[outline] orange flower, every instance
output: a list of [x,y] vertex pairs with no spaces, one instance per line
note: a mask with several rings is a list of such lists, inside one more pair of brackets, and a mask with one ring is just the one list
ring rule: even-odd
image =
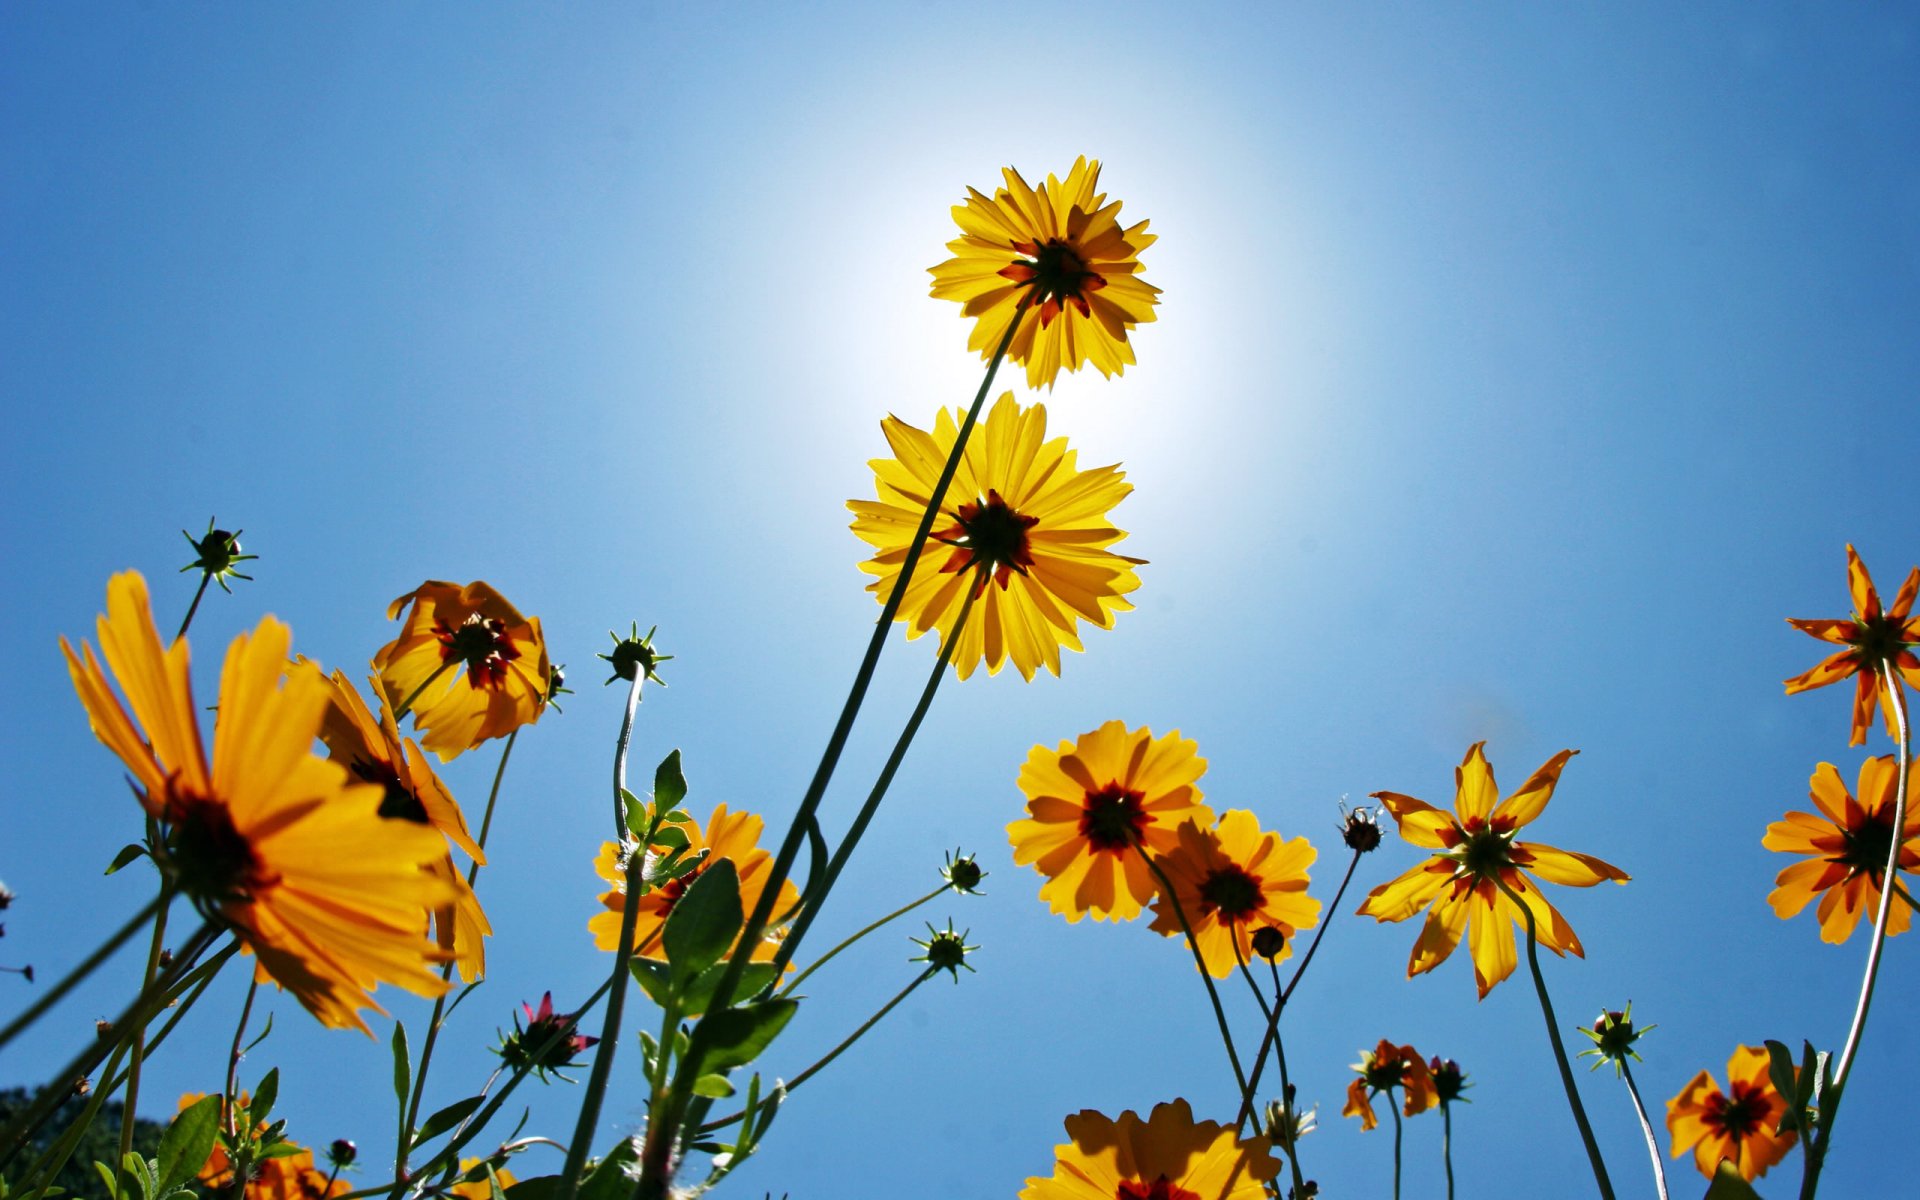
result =
[[1178,913],[1162,894],[1154,903],[1155,919],[1150,928],[1167,936],[1182,937],[1180,914],[1184,913],[1209,974],[1221,979],[1254,958],[1253,933],[1262,928],[1278,929],[1288,941],[1274,962],[1291,956],[1293,934],[1319,920],[1320,901],[1304,894],[1309,882],[1307,870],[1317,853],[1304,836],[1284,842],[1277,833],[1263,832],[1251,811],[1229,810],[1209,830],[1190,819],[1178,828],[1179,845],[1156,860],[1172,885],[1181,909]]
[[1373,1051],[1361,1050],[1361,1061],[1352,1065],[1357,1074],[1349,1084],[1343,1116],[1360,1117],[1363,1132],[1377,1128],[1378,1121],[1371,1102],[1373,1095],[1383,1092],[1389,1093],[1396,1088],[1403,1089],[1403,1114],[1412,1117],[1438,1104],[1438,1092],[1429,1066],[1410,1045],[1396,1046],[1383,1038]]
[[1028,1177],[1019,1200],[1265,1200],[1265,1184],[1277,1177],[1280,1165],[1263,1136],[1238,1141],[1233,1127],[1213,1122],[1195,1122],[1185,1099],[1156,1105],[1145,1122],[1129,1110],[1116,1120],[1090,1109],[1064,1120],[1070,1142],[1056,1147],[1056,1165],[1051,1178]]
[[1180,823],[1190,819],[1209,824],[1214,820],[1194,783],[1207,768],[1193,741],[1183,740],[1177,731],[1155,740],[1149,729],[1129,730],[1115,719],[1072,742],[1062,741],[1054,751],[1035,745],[1019,774],[1018,785],[1028,798],[1028,817],[1007,826],[1017,865],[1032,864],[1048,881],[1038,895],[1072,923],[1091,913],[1096,919],[1131,920],[1155,894],[1156,882],[1141,854],[1167,854],[1178,844]]
[[398,710],[408,703],[424,747],[445,761],[486,741],[537,721],[543,709],[551,668],[538,618],[526,617],[488,584],[476,581],[463,587],[444,581],[429,581],[392,602],[387,615],[391,620],[412,603],[399,637],[382,648],[372,660],[388,703]]
[[[1847,545],[1849,587],[1855,615],[1853,620],[1788,619],[1788,623],[1813,637],[1848,648],[1834,654],[1803,674],[1784,682],[1789,695],[1832,684],[1850,676],[1857,680],[1849,745],[1863,745],[1880,699],[1881,671],[1896,672],[1909,686],[1920,687],[1920,661],[1912,650],[1920,640],[1920,618],[1908,617],[1920,587],[1920,567],[1912,568],[1890,608],[1883,611],[1875,585],[1852,545]],[[1894,698],[1889,696],[1885,719],[1889,736],[1897,739],[1892,706]]]
[[1730,1096],[1719,1088],[1709,1071],[1702,1071],[1668,1103],[1666,1123],[1672,1139],[1672,1158],[1692,1148],[1697,1169],[1711,1180],[1722,1160],[1732,1161],[1744,1180],[1752,1181],[1781,1160],[1797,1139],[1794,1132],[1775,1134],[1787,1103],[1774,1089],[1769,1078],[1769,1055],[1763,1047],[1738,1047],[1728,1062]]
[[[293,1153],[265,1159],[254,1163],[243,1192],[244,1200],[323,1200],[352,1191],[351,1182],[330,1178],[316,1168],[311,1150],[283,1140],[279,1145],[293,1148]],[[224,1197],[230,1193],[233,1181],[233,1166],[226,1147],[217,1139],[207,1160],[195,1177],[211,1194]],[[182,1111],[205,1097],[200,1092],[181,1096],[179,1107]],[[238,1098],[243,1109],[251,1101],[244,1091]],[[255,1126],[255,1136],[268,1128],[263,1120]]]
[[[1810,796],[1822,816],[1795,811],[1769,826],[1762,845],[1771,850],[1810,856],[1780,871],[1768,900],[1780,918],[1791,919],[1818,895],[1822,940],[1838,944],[1850,938],[1862,916],[1876,914],[1892,839],[1898,769],[1894,756],[1880,756],[1862,762],[1858,780],[1859,800],[1849,793],[1833,764],[1820,763],[1810,781]],[[1920,870],[1920,805],[1909,805],[1901,849],[1901,870]],[[1889,910],[1887,936],[1906,931],[1911,917],[1905,905],[1895,903]],[[1909,769],[1908,796],[1920,791],[1920,761]]]
[[1503,882],[1533,913],[1539,943],[1559,954],[1585,955],[1578,939],[1561,914],[1539,893],[1528,872],[1550,882],[1588,888],[1607,878],[1624,884],[1630,876],[1597,858],[1513,839],[1517,831],[1543,813],[1564,766],[1576,751],[1562,750],[1533,774],[1520,790],[1496,805],[1498,789],[1480,743],[1473,744],[1456,773],[1456,811],[1454,816],[1411,797],[1391,792],[1374,793],[1396,817],[1403,840],[1437,852],[1421,864],[1373,890],[1358,911],[1384,922],[1405,920],[1426,907],[1429,914],[1409,961],[1409,976],[1431,970],[1449,957],[1464,934],[1468,937],[1480,998],[1511,974],[1517,962],[1512,925],[1524,925],[1524,914],[1500,887]]
[[[492,1190],[487,1180],[484,1168],[485,1159],[462,1158],[460,1162],[461,1180],[446,1190],[445,1196],[459,1197],[463,1200],[491,1200]],[[513,1173],[502,1166],[495,1166],[494,1173],[502,1193],[518,1181]],[[480,1168],[477,1179],[468,1177],[474,1173],[476,1168]]]

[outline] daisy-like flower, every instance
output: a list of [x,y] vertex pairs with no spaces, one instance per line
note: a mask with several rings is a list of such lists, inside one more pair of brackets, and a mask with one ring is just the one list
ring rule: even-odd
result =
[[[411,738],[402,739],[387,698],[376,689],[381,711],[376,719],[343,671],[323,674],[317,664],[301,659],[294,668],[320,675],[330,702],[319,733],[330,760],[345,766],[355,779],[382,787],[384,794],[379,810],[381,817],[430,825],[483,866],[486,857],[471,835],[457,802]],[[453,890],[453,900],[432,910],[436,939],[441,948],[453,955],[464,981],[473,982],[485,974],[484,940],[492,930],[475,894],[445,852],[428,870]]]
[[[69,670],[96,735],[126,763],[143,807],[162,825],[165,866],[198,907],[221,918],[258,960],[256,976],[291,991],[324,1025],[369,1030],[357,1010],[380,1009],[367,992],[380,980],[432,997],[449,986],[428,966],[447,957],[424,937],[423,910],[452,900],[451,890],[422,868],[445,856],[444,840],[432,827],[378,817],[384,789],[351,782],[346,769],[311,753],[329,701],[317,674],[296,672],[284,680],[291,633],[271,616],[233,641],[224,663],[212,762],[204,751],[189,679],[189,646],[183,638],[163,649],[152,620],[146,586],[138,572],[124,572],[108,582],[106,615],[97,623],[105,669],[86,643],[79,656],[61,639]],[[112,690],[107,668],[126,695],[125,707]]]
[[1147,221],[1124,229],[1117,223],[1121,202],[1108,203],[1097,190],[1100,164],[1079,157],[1064,183],[1052,174],[1035,190],[1013,168],[1004,168],[1005,185],[991,199],[971,187],[966,203],[951,210],[963,236],[947,244],[954,257],[931,269],[933,297],[962,302],[964,316],[977,318],[968,346],[990,360],[1017,314],[1020,322],[1008,346],[1008,358],[1026,366],[1029,387],[1052,386],[1060,367],[1073,371],[1089,361],[1108,378],[1135,361],[1128,337],[1135,325],[1153,321],[1159,290],[1140,279],[1139,253],[1157,239],[1146,232]]
[[[1920,687],[1920,661],[1913,649],[1920,641],[1920,619],[1909,616],[1920,586],[1920,567],[1913,568],[1903,583],[1891,607],[1883,610],[1876,588],[1853,546],[1847,545],[1849,590],[1855,612],[1853,620],[1788,619],[1788,623],[1813,637],[1846,647],[1800,675],[1784,682],[1788,694],[1799,693],[1854,677],[1856,686],[1849,745],[1863,745],[1880,699],[1882,669],[1893,671],[1910,686]],[[1897,739],[1892,706],[1894,698],[1888,697],[1885,718],[1889,736]]]
[[530,1068],[544,1081],[549,1072],[568,1082],[573,1080],[560,1072],[577,1066],[573,1057],[598,1043],[599,1038],[575,1032],[561,1033],[576,1014],[556,1014],[548,990],[537,1011],[530,1003],[521,1003],[527,1020],[523,1026],[519,1015],[514,1018],[516,1030],[513,1035],[502,1035],[502,1043],[496,1050],[507,1068]]
[[[1878,756],[1862,762],[1858,778],[1858,798],[1849,793],[1835,766],[1821,762],[1810,779],[1810,796],[1820,815],[1794,811],[1769,826],[1761,844],[1770,850],[1809,856],[1780,871],[1768,900],[1779,917],[1790,920],[1818,895],[1822,940],[1836,944],[1846,942],[1865,913],[1870,924],[1877,909],[1892,842],[1898,768],[1894,756]],[[1920,805],[1909,804],[1901,846],[1901,870],[1920,870]],[[1909,928],[1910,914],[1903,904],[1890,907],[1886,935],[1895,936]],[[1908,796],[1920,793],[1920,761],[1909,768]]]
[[1351,1065],[1357,1075],[1349,1084],[1343,1116],[1360,1118],[1363,1132],[1377,1128],[1378,1120],[1372,1105],[1373,1095],[1398,1089],[1402,1090],[1402,1111],[1409,1118],[1434,1106],[1440,1099],[1430,1067],[1410,1045],[1396,1046],[1383,1038],[1374,1049],[1361,1051],[1361,1061]]
[[[1127,535],[1110,524],[1107,513],[1133,490],[1116,465],[1081,470],[1064,437],[1047,440],[1045,406],[1021,407],[1009,392],[1001,396],[969,441],[931,531],[946,551],[929,544],[894,619],[908,623],[910,640],[936,627],[946,639],[971,590],[975,601],[951,660],[962,680],[984,659],[992,675],[1010,659],[1027,680],[1042,666],[1058,676],[1061,646],[1080,652],[1079,621],[1111,629],[1115,613],[1134,607],[1123,597],[1140,585],[1133,567],[1143,562],[1108,549]],[[881,424],[896,457],[872,460],[879,500],[849,501],[855,533],[878,550],[860,569],[877,577],[868,588],[883,605],[891,594],[933,490],[956,440],[961,412],[941,410],[930,435],[890,416]]]
[[1018,1200],[1265,1200],[1265,1186],[1281,1169],[1264,1136],[1238,1140],[1232,1127],[1211,1121],[1195,1122],[1185,1099],[1156,1105],[1146,1120],[1127,1110],[1116,1120],[1089,1109],[1064,1119],[1069,1142],[1056,1147],[1056,1163],[1051,1178],[1029,1177]]
[[1723,1092],[1708,1071],[1702,1070],[1667,1105],[1666,1123],[1672,1140],[1672,1157],[1677,1158],[1691,1147],[1698,1170],[1711,1180],[1721,1161],[1732,1161],[1744,1180],[1752,1181],[1781,1160],[1797,1139],[1795,1132],[1776,1133],[1787,1103],[1774,1088],[1769,1077],[1769,1055],[1763,1047],[1740,1046],[1728,1061],[1729,1088]]
[[441,581],[430,581],[391,602],[387,616],[393,620],[411,605],[398,638],[381,648],[372,661],[388,703],[398,711],[411,712],[425,748],[445,761],[486,741],[537,721],[543,710],[551,669],[538,618],[525,617],[490,585],[477,581],[463,586]]
[[1240,964],[1254,961],[1254,935],[1261,929],[1278,929],[1287,943],[1272,961],[1289,958],[1294,933],[1317,922],[1321,902],[1306,895],[1309,868],[1317,853],[1304,836],[1283,842],[1279,834],[1261,831],[1254,813],[1229,809],[1210,830],[1189,819],[1178,828],[1178,846],[1156,860],[1173,888],[1179,912],[1164,894],[1155,900],[1153,930],[1169,936],[1182,937],[1180,914],[1184,913],[1209,974],[1223,979]]
[[1567,921],[1539,892],[1529,873],[1549,882],[1586,888],[1607,879],[1625,884],[1629,875],[1591,856],[1515,840],[1516,832],[1539,816],[1550,799],[1563,767],[1576,751],[1562,750],[1532,775],[1515,794],[1502,801],[1481,743],[1474,743],[1456,774],[1457,796],[1453,815],[1406,795],[1390,792],[1373,793],[1394,814],[1403,840],[1436,852],[1426,861],[1372,891],[1358,912],[1384,922],[1405,920],[1425,908],[1429,914],[1409,960],[1409,976],[1432,970],[1449,957],[1464,934],[1468,938],[1480,999],[1511,974],[1517,962],[1513,926],[1524,926],[1524,914],[1499,886],[1503,882],[1533,913],[1539,943],[1558,953],[1584,957],[1583,948]]
[[[772,855],[757,844],[765,821],[756,814],[729,811],[725,803],[718,805],[704,829],[692,821],[672,827],[685,833],[689,843],[683,857],[692,860],[707,850],[706,858],[688,871],[647,891],[638,899],[633,951],[642,958],[665,961],[661,934],[674,906],[711,863],[723,858],[732,860],[739,876],[742,910],[751,913],[759,902],[772,866]],[[619,844],[607,841],[595,862],[596,872],[613,887],[599,898],[606,910],[592,917],[587,925],[599,950],[617,949],[625,899],[625,872]],[[790,912],[798,900],[798,890],[790,880],[782,882],[773,910],[776,918]],[[764,936],[751,953],[751,961],[769,961],[778,949],[779,937]],[[728,957],[738,950],[737,942]]]
[[1190,819],[1210,826],[1214,818],[1194,784],[1207,767],[1194,742],[1182,739],[1177,730],[1156,740],[1149,729],[1129,730],[1117,719],[1052,750],[1036,744],[1021,770],[1017,784],[1027,797],[1029,817],[1007,826],[1017,865],[1031,865],[1047,879],[1038,895],[1072,923],[1090,914],[1096,919],[1131,920],[1155,894],[1156,883],[1141,853],[1165,855],[1178,846],[1180,825]]
[[[461,1158],[460,1163],[460,1180],[443,1193],[449,1197],[458,1197],[462,1200],[491,1200],[493,1192],[488,1181],[485,1168],[488,1160]],[[502,1165],[494,1165],[494,1175],[502,1192],[511,1187],[517,1182],[516,1176]]]

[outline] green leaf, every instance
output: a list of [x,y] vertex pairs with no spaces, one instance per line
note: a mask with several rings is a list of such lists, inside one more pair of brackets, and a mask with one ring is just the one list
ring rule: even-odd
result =
[[683,986],[721,958],[739,934],[744,920],[737,867],[730,859],[714,858],[673,906],[662,933],[663,945],[676,988]]
[[702,1051],[701,1064],[706,1070],[723,1071],[752,1061],[774,1040],[798,1009],[798,1002],[790,999],[774,999],[751,1003],[709,1014],[695,1027],[694,1038]]
[[635,981],[652,1002],[664,1009],[672,993],[671,974],[666,964],[634,956],[629,963],[629,970]]
[[[647,804],[626,788],[620,788],[619,793],[625,815],[625,820],[627,831],[635,836],[642,836],[647,830],[650,821]],[[516,1184],[516,1188],[509,1191],[517,1190],[520,1184]]]
[[639,1160],[639,1148],[633,1138],[625,1138],[592,1167],[580,1186],[577,1200],[626,1200],[633,1192],[633,1180],[626,1175],[626,1168]]
[[[678,996],[682,1016],[696,1017],[705,1013],[714,992],[728,965],[723,961],[708,967],[686,984]],[[772,963],[750,963],[743,969],[736,996],[754,996],[776,977],[778,972]]]
[[681,753],[677,747],[656,768],[653,793],[653,812],[663,812],[677,808],[687,793],[687,784],[682,770]]
[[306,1152],[305,1148],[291,1141],[281,1140],[261,1151],[258,1156],[261,1161],[272,1159],[294,1156]]
[[118,1197],[120,1193],[119,1180],[115,1172],[105,1163],[95,1160],[92,1165],[103,1181],[106,1189],[106,1194],[110,1197]]
[[411,1145],[416,1148],[445,1132],[455,1127],[480,1106],[484,1097],[474,1096],[459,1100],[433,1113],[414,1136]]
[[406,1034],[403,1023],[396,1021],[391,1043],[393,1056],[393,1082],[396,1098],[404,1108],[409,1098],[411,1075],[411,1066]]
[[248,1116],[254,1122],[264,1121],[270,1114],[276,1102],[279,1083],[278,1067],[268,1071],[254,1090],[248,1108]]
[[649,846],[684,850],[690,846],[690,838],[680,827],[664,826],[653,831],[649,838]]
[[219,1125],[220,1095],[208,1095],[178,1113],[164,1131],[158,1150],[158,1174],[161,1192],[171,1191],[197,1174],[212,1152]]
[[1761,1200],[1758,1194],[1741,1176],[1737,1168],[1729,1161],[1723,1159],[1703,1200]]
[[732,1096],[735,1090],[724,1074],[704,1074],[695,1080],[693,1087],[694,1094],[711,1098],[722,1099]]
[[506,1190],[507,1200],[559,1200],[562,1194],[561,1187],[562,1177],[557,1174],[520,1180]]
[[1769,1077],[1775,1091],[1787,1101],[1780,1120],[1780,1132],[1798,1130],[1804,1105],[1795,1103],[1794,1099],[1800,1092],[1793,1056],[1785,1043],[1767,1039],[1764,1043],[1769,1057]]
[[136,843],[129,843],[120,850],[102,874],[110,875],[115,873],[127,866],[137,859],[146,855],[147,851],[143,845]]
[[[265,1041],[272,1031],[273,1021],[273,1013],[269,1012],[260,1033],[243,1048],[243,1056]],[[263,1116],[266,1110],[262,1110]]]
[[505,1200],[496,1171],[490,1163],[486,1169],[486,1178],[489,1188],[490,1200]]

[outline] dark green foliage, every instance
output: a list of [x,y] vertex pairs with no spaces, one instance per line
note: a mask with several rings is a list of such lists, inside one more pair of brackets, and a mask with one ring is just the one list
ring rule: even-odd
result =
[[[71,1157],[53,1182],[69,1196],[88,1198],[103,1196],[104,1186],[92,1165],[96,1160],[111,1163],[117,1159],[122,1106],[118,1100],[104,1101],[92,1126],[83,1135]],[[86,1100],[75,1096],[63,1103],[29,1143],[29,1149],[15,1160],[17,1165],[29,1163],[56,1140],[85,1107]],[[164,1125],[158,1121],[141,1118],[136,1121],[132,1149],[144,1158],[158,1158]],[[28,1089],[16,1087],[0,1090],[0,1126],[30,1103]]]

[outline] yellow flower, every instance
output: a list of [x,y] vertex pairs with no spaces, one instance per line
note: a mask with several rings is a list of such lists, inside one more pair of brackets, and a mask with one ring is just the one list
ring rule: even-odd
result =
[[[319,735],[331,760],[343,766],[359,781],[379,785],[384,792],[379,815],[432,826],[483,866],[486,856],[471,836],[459,806],[412,739],[402,739],[386,698],[375,689],[381,707],[377,720],[341,670],[326,677],[318,666],[301,658],[294,669],[309,671],[321,678],[330,702]],[[484,939],[493,931],[471,888],[446,852],[427,870],[445,882],[455,899],[432,910],[438,945],[453,955],[464,981],[473,982],[485,973]]]
[[[459,1197],[463,1200],[491,1200],[492,1192],[484,1171],[480,1170],[478,1179],[467,1178],[468,1174],[483,1165],[484,1160],[463,1157],[460,1161],[461,1181],[448,1188],[444,1194],[450,1197]],[[494,1172],[503,1193],[518,1181],[513,1173],[502,1166],[496,1166]]]
[[1018,1200],[1265,1200],[1265,1185],[1277,1176],[1280,1165],[1263,1136],[1238,1141],[1233,1128],[1216,1122],[1195,1122],[1185,1099],[1156,1105],[1145,1122],[1128,1110],[1115,1121],[1094,1110],[1085,1110],[1063,1122],[1070,1142],[1056,1147],[1056,1162],[1052,1178],[1029,1177]]
[[932,296],[961,302],[964,316],[977,318],[968,346],[990,360],[1017,313],[1021,319],[1006,352],[1013,362],[1026,364],[1028,387],[1052,386],[1059,368],[1075,371],[1089,361],[1108,378],[1135,361],[1127,336],[1137,324],[1154,321],[1159,290],[1139,278],[1138,254],[1157,239],[1146,232],[1147,221],[1122,229],[1117,219],[1121,205],[1096,192],[1100,164],[1079,157],[1064,183],[1052,174],[1035,190],[1012,167],[1003,170],[1006,185],[991,199],[971,187],[966,203],[951,210],[963,234],[946,247],[955,256],[933,268]]
[[[706,867],[721,858],[732,860],[739,876],[742,910],[750,914],[760,901],[772,864],[772,855],[757,845],[764,819],[745,812],[729,812],[726,804],[719,804],[704,831],[694,822],[672,826],[688,836],[687,860],[698,857],[703,850],[710,853],[700,865],[644,893],[638,900],[633,949],[642,958],[665,960],[660,934],[675,905]],[[618,946],[625,897],[624,872],[619,845],[607,841],[594,864],[597,873],[614,887],[599,898],[607,911],[595,915],[587,924],[598,949],[612,951]],[[798,900],[799,892],[791,880],[782,882],[773,911],[776,921],[791,912]],[[751,961],[769,961],[778,950],[779,936],[768,935],[752,950]],[[667,849],[661,844],[651,852]]]
[[[1078,621],[1110,629],[1116,613],[1134,607],[1123,596],[1140,586],[1132,567],[1142,562],[1107,549],[1127,535],[1109,524],[1107,512],[1132,491],[1116,465],[1080,471],[1064,437],[1047,440],[1045,406],[1020,407],[1009,392],[999,399],[970,438],[932,529],[932,538],[949,549],[939,568],[940,547],[929,544],[894,619],[908,623],[910,640],[936,627],[944,643],[971,589],[976,599],[951,660],[962,680],[984,659],[991,675],[1010,660],[1027,680],[1042,666],[1058,675],[1062,645],[1079,652]],[[896,458],[872,460],[879,500],[850,502],[854,532],[879,551],[860,569],[877,577],[868,588],[882,604],[890,596],[934,487],[956,440],[958,412],[940,411],[931,435],[889,416],[882,425]]]
[[326,1026],[368,1029],[357,1010],[378,1007],[367,991],[381,980],[433,997],[448,987],[428,966],[445,958],[423,935],[422,910],[451,899],[446,887],[420,868],[444,855],[444,841],[431,827],[379,819],[382,788],[351,783],[345,770],[310,751],[328,705],[324,687],[314,673],[295,673],[282,684],[290,640],[289,628],[270,617],[232,642],[224,664],[212,761],[205,756],[189,679],[189,650],[184,638],[162,649],[141,575],[128,571],[109,580],[106,615],[98,623],[101,652],[128,701],[123,708],[91,646],[83,644],[84,662],[62,638],[63,653],[95,733],[130,769],[142,804],[164,830],[164,852],[177,884],[203,908],[218,914],[258,960],[257,977],[285,987]]
[[1436,852],[1431,858],[1371,892],[1358,912],[1384,922],[1405,920],[1426,907],[1428,915],[1409,962],[1409,976],[1431,970],[1450,956],[1464,934],[1468,937],[1480,998],[1512,973],[1516,963],[1513,925],[1525,926],[1521,910],[1499,887],[1502,882],[1525,903],[1535,918],[1538,942],[1559,954],[1584,955],[1580,942],[1561,914],[1540,894],[1528,871],[1549,882],[1586,888],[1608,879],[1624,884],[1630,876],[1597,858],[1513,839],[1518,830],[1538,817],[1547,805],[1563,767],[1576,751],[1562,750],[1535,772],[1515,794],[1497,803],[1499,792],[1481,743],[1475,743],[1456,772],[1457,795],[1454,816],[1411,797],[1391,792],[1374,793],[1396,817],[1403,840]]
[[1775,1134],[1787,1104],[1769,1082],[1769,1055],[1763,1047],[1741,1046],[1728,1061],[1729,1093],[1722,1092],[1708,1071],[1703,1070],[1667,1104],[1666,1124],[1672,1139],[1672,1158],[1692,1147],[1698,1171],[1711,1180],[1722,1160],[1732,1161],[1744,1180],[1752,1181],[1780,1161],[1796,1141],[1796,1133]]
[[[1788,695],[1832,684],[1850,676],[1857,680],[1849,745],[1864,745],[1879,699],[1882,668],[1894,672],[1910,686],[1920,687],[1920,660],[1912,650],[1920,641],[1920,619],[1909,616],[1920,586],[1920,566],[1910,570],[1890,609],[1883,611],[1871,577],[1850,543],[1847,548],[1849,588],[1855,615],[1853,620],[1788,619],[1788,623],[1817,639],[1849,647],[1834,654],[1801,675],[1784,682]],[[1889,736],[1897,739],[1891,696],[1885,714]]]
[[[1321,902],[1306,895],[1309,867],[1317,853],[1304,836],[1283,842],[1278,834],[1261,831],[1254,813],[1229,809],[1210,830],[1189,819],[1178,828],[1178,846],[1156,859],[1172,885],[1210,975],[1223,979],[1241,963],[1254,962],[1253,933],[1262,928],[1276,928],[1285,935],[1288,943],[1274,961],[1291,956],[1294,933],[1317,922]],[[1163,894],[1154,904],[1153,930],[1171,936],[1183,936],[1179,916]]]
[[[1820,763],[1810,781],[1810,796],[1822,815],[1794,811],[1769,826],[1762,845],[1771,850],[1810,856],[1780,871],[1768,900],[1780,918],[1791,919],[1818,895],[1821,901],[1816,912],[1825,942],[1844,943],[1865,913],[1870,923],[1877,908],[1892,841],[1898,767],[1893,755],[1863,761],[1858,778],[1859,800],[1850,794],[1833,764]],[[1901,849],[1901,870],[1920,870],[1920,804],[1909,803]],[[1886,933],[1891,937],[1907,930],[1911,916],[1904,904],[1891,905]],[[1909,769],[1908,796],[1920,794],[1920,761]]]
[[538,721],[544,705],[550,665],[538,618],[527,618],[488,584],[476,581],[465,586],[430,580],[392,602],[387,615],[393,620],[411,603],[400,635],[374,655],[373,664],[388,703],[397,709],[409,702],[416,729],[423,730],[422,745],[445,761],[490,739]]
[[1036,744],[1021,770],[1017,784],[1027,797],[1029,817],[1007,826],[1017,865],[1032,864],[1048,881],[1038,895],[1072,923],[1091,913],[1096,919],[1131,920],[1155,894],[1156,884],[1141,854],[1167,854],[1178,844],[1180,824],[1189,819],[1210,825],[1214,817],[1194,783],[1207,768],[1193,741],[1181,739],[1178,730],[1156,740],[1149,729],[1129,730],[1115,719],[1071,742],[1064,741],[1053,751]]
[[1383,1038],[1373,1051],[1361,1050],[1361,1061],[1351,1066],[1358,1074],[1350,1081],[1342,1116],[1360,1117],[1363,1132],[1377,1128],[1378,1120],[1371,1103],[1373,1095],[1399,1088],[1403,1091],[1403,1113],[1410,1118],[1438,1104],[1438,1090],[1430,1067],[1410,1045],[1396,1046]]

